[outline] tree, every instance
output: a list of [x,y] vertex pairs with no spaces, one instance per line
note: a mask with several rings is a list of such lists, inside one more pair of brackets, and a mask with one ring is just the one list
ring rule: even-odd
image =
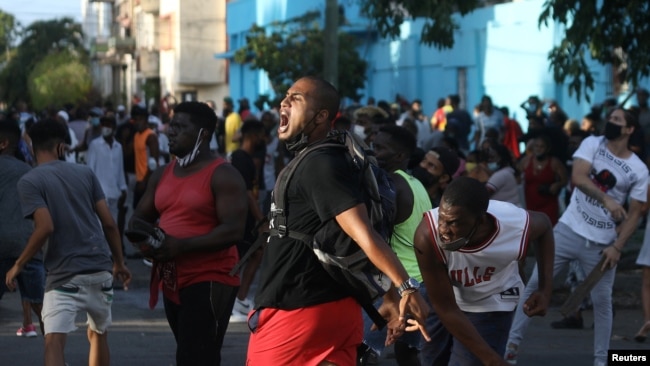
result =
[[589,57],[603,65],[611,65],[619,81],[628,83],[635,87],[639,81],[650,74],[650,13],[650,3],[646,0],[546,0],[538,24],[546,26],[551,19],[566,26],[566,35],[560,44],[554,47],[549,54],[549,58],[556,82],[561,83],[569,79],[569,93],[575,92],[579,100],[583,91],[587,100],[590,100],[586,91],[594,89],[594,78],[587,62]]
[[20,23],[16,20],[14,16],[8,13],[6,13],[0,10],[0,62],[5,62],[9,59],[14,43],[19,36],[20,35],[21,27]]
[[51,53],[37,64],[29,76],[28,89],[34,109],[39,110],[53,105],[60,106],[66,103],[71,103],[76,104],[84,100],[92,88],[92,83],[90,73],[87,64],[83,63],[74,55],[70,51],[65,50],[54,53]]
[[38,63],[50,54],[67,50],[70,54],[83,63],[87,62],[88,55],[83,46],[83,36],[80,23],[75,23],[70,17],[46,21],[38,21],[33,23],[24,30],[20,43],[15,50],[15,56],[10,59],[0,74],[0,99],[12,103],[18,100],[30,101],[28,90],[28,77]]
[[[294,81],[301,77],[308,75],[323,76],[325,49],[323,42],[324,35],[317,22],[320,17],[320,11],[306,13],[306,15],[283,22],[273,22],[265,28],[255,25],[251,27],[246,38],[246,46],[236,51],[234,59],[239,63],[248,63],[252,69],[261,69],[267,72],[273,88],[277,96],[283,96]],[[342,96],[349,97],[355,99],[360,98],[358,90],[364,86],[367,64],[359,55],[356,49],[357,41],[354,37],[339,31],[338,88]],[[265,29],[271,29],[269,34]]]
[[[584,94],[589,101],[588,91],[594,89],[594,78],[588,62],[589,57],[603,65],[612,65],[620,82],[626,82],[634,86],[642,78],[650,74],[650,18],[650,3],[646,0],[546,0],[538,20],[539,26],[547,26],[551,20],[564,26],[566,30],[565,38],[549,52],[548,58],[556,83],[568,81],[569,95],[576,93],[578,100]],[[375,22],[379,33],[383,36],[393,38],[399,36],[401,23],[417,18],[425,21],[421,36],[421,42],[443,50],[454,46],[454,32],[459,26],[454,20],[453,14],[458,12],[462,17],[486,3],[479,0],[447,0],[429,1],[407,0],[360,0],[363,14]],[[489,1],[495,3],[501,1]]]

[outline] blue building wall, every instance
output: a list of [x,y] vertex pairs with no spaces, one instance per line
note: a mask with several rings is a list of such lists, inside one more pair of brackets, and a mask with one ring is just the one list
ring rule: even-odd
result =
[[[450,94],[460,94],[467,109],[471,110],[484,94],[490,95],[497,106],[508,106],[525,128],[524,111],[518,106],[530,95],[538,95],[541,99],[556,99],[571,118],[579,119],[590,110],[590,104],[583,99],[579,102],[568,94],[567,86],[554,83],[547,57],[548,51],[563,38],[563,27],[552,23],[547,27],[538,27],[538,19],[544,0],[531,0],[503,4],[479,9],[462,18],[458,17],[459,28],[453,49],[442,51],[420,44],[419,37],[424,21],[405,22],[399,39],[392,40],[377,38],[371,30],[371,21],[360,16],[358,5],[344,1],[345,15],[350,24],[346,28],[360,37],[359,53],[369,62],[367,86],[361,93],[382,100],[393,101],[397,93],[409,100],[417,98],[422,99],[425,112],[430,115],[434,111],[437,99]],[[319,10],[324,14],[325,0],[234,0],[227,4],[227,30],[232,51],[244,46],[246,32],[253,23],[265,25],[277,20],[286,20],[313,10]],[[253,101],[261,94],[272,94],[271,87],[264,72],[230,62],[230,91],[235,100],[244,95]],[[600,102],[611,93],[611,79],[608,68],[594,63],[591,67],[595,73],[596,87],[591,96],[591,102]]]

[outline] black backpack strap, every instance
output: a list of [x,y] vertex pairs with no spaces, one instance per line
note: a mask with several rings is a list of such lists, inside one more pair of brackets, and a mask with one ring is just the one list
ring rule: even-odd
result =
[[270,213],[272,217],[273,226],[270,231],[270,235],[282,238],[286,236],[311,244],[311,237],[313,236],[297,232],[289,232],[287,228],[286,195],[290,181],[301,162],[312,152],[319,149],[330,147],[340,148],[344,147],[340,143],[330,142],[326,142],[313,145],[309,147],[300,153],[279,173],[273,192],[273,197],[274,207]]
[[364,310],[379,330],[383,329],[387,324],[387,322],[381,315],[375,307],[370,303],[362,303],[364,304],[360,304]]

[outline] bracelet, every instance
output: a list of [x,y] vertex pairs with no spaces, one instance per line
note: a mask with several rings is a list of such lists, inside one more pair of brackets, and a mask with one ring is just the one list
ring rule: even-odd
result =
[[612,244],[611,247],[615,248],[620,254],[622,251],[621,249],[616,246],[617,245]]

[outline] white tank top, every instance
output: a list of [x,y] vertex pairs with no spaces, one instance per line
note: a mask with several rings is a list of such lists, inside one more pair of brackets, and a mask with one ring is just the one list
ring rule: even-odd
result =
[[462,311],[472,312],[511,311],[516,307],[524,286],[518,270],[518,261],[525,257],[528,245],[529,215],[527,211],[507,202],[491,200],[487,211],[490,218],[495,221],[496,229],[492,236],[479,246],[457,251],[449,251],[443,250],[437,245],[438,207],[425,213],[434,243],[434,250],[439,259],[447,266],[450,280],[454,290],[456,302]]

